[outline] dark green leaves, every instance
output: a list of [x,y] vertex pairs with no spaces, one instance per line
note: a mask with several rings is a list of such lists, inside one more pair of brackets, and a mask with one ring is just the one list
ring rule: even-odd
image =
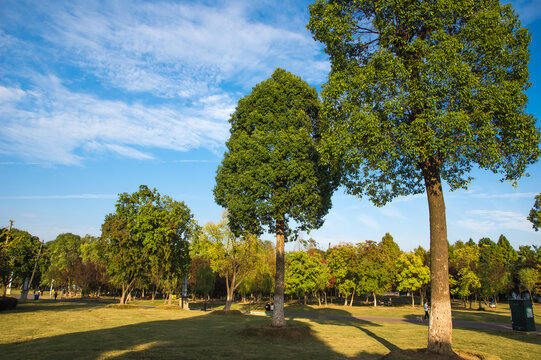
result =
[[339,164],[344,174],[343,183],[352,194],[369,196],[374,203],[381,206],[396,196],[419,193],[424,189],[419,165],[429,158],[438,159],[442,178],[454,189],[467,187],[471,179],[468,174],[475,165],[502,174],[504,179],[514,180],[524,175],[527,165],[534,163],[540,155],[539,146],[540,135],[533,117],[525,113],[526,97],[524,92],[529,86],[528,71],[530,35],[509,5],[503,6],[496,0],[467,1],[391,1],[387,0],[329,1],[319,0],[310,7],[311,17],[308,27],[330,56],[332,69],[322,94],[324,100],[323,115],[327,120],[323,129],[323,160],[331,165]]
[[320,105],[316,90],[297,77],[281,69],[277,69],[269,79],[257,85],[250,94],[241,99],[231,119],[231,135],[226,145],[228,149],[217,172],[214,194],[217,203],[228,209],[231,229],[238,234],[247,231],[254,233],[261,233],[265,225],[274,233],[277,220],[285,220],[286,226],[289,219],[295,220],[301,229],[309,229],[321,226],[323,217],[330,207],[330,199],[333,189],[329,168],[321,165],[316,147],[316,142],[320,135],[319,112]]

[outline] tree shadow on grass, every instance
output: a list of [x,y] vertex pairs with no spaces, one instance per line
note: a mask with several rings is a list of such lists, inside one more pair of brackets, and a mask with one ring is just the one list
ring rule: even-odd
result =
[[87,301],[82,300],[80,301],[64,301],[60,300],[54,301],[45,301],[40,300],[36,301],[28,301],[18,304],[16,308],[8,311],[4,311],[3,313],[24,313],[42,311],[61,311],[72,310],[82,308],[95,308],[107,306],[111,302]]
[[[239,335],[239,330],[256,325],[262,326],[268,322],[267,318],[247,316],[213,316],[209,314],[202,314],[180,319],[152,321],[106,329],[77,332],[0,345],[0,354],[7,359],[33,359],[37,358],[50,359],[225,359],[292,359],[343,359],[347,357],[335,351],[316,335],[299,338],[269,338]],[[365,359],[378,359],[382,357],[382,353],[361,352],[354,358]],[[304,324],[291,319],[290,324]]]

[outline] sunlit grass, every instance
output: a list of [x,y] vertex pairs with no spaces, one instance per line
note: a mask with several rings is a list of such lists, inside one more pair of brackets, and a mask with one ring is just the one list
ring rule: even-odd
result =
[[[307,338],[270,338],[239,335],[238,331],[247,327],[268,324],[270,318],[259,316],[212,316],[209,312],[148,308],[116,309],[99,303],[51,302],[31,302],[17,306],[17,310],[0,313],[2,328],[0,335],[0,354],[7,359],[51,358],[58,359],[173,359],[177,358],[200,359],[249,359],[336,359],[347,358],[378,359],[390,352],[408,349],[425,348],[427,341],[427,324],[349,320],[345,319],[320,319],[288,318],[289,323],[304,324],[311,328],[313,334]],[[541,350],[541,334],[527,334],[519,332],[457,328],[454,332],[454,348],[474,350],[496,355],[504,359],[537,359]],[[345,308],[340,306],[324,308],[297,305],[286,308],[289,313],[307,312],[382,317],[402,317],[411,314],[411,308],[380,308],[361,307]],[[492,314],[479,311],[482,320]],[[241,309],[247,305],[235,304],[234,308]],[[537,306],[534,311],[541,312]]]

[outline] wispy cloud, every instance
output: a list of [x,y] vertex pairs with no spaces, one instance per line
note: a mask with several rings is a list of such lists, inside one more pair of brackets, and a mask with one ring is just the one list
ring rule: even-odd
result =
[[538,0],[513,0],[509,1],[520,16],[521,21],[526,25],[532,23],[541,19],[541,7]]
[[0,196],[0,200],[38,200],[71,199],[116,199],[119,195],[111,194],[74,194],[70,195],[32,195],[10,196]]
[[[41,86],[32,91],[28,91],[14,100],[1,102],[0,107],[3,126],[0,130],[3,139],[0,143],[0,152],[15,154],[23,158],[61,164],[79,164],[85,158],[94,156],[101,153],[113,153],[121,156],[144,160],[154,158],[150,152],[152,148],[160,148],[181,151],[202,147],[215,150],[221,147],[228,134],[228,125],[222,113],[217,115],[216,108],[226,109],[232,112],[234,108],[233,100],[226,96],[214,97],[212,101],[196,102],[189,107],[177,108],[172,105],[146,106],[137,103],[131,104],[120,101],[102,100],[92,95],[70,92],[57,77],[50,76],[46,78],[41,77],[37,80]],[[19,92],[15,89],[5,88],[7,93]],[[24,102],[16,99],[26,98]]]
[[489,233],[495,229],[503,229],[525,231],[532,231],[530,223],[526,219],[526,215],[516,212],[496,210],[471,210],[466,212],[468,219],[457,220],[456,224],[461,227],[474,231],[474,232],[484,234]]
[[381,228],[380,227],[379,223],[371,217],[365,214],[361,214],[356,217],[357,219],[361,224],[370,228],[377,229]]
[[471,193],[470,192],[469,197],[473,198],[492,199],[503,199],[510,198],[508,199],[517,198],[531,198],[535,197],[536,193],[497,193],[493,194],[483,193]]
[[254,4],[243,1],[220,1],[205,3],[124,1],[114,2],[76,1],[38,3],[21,1],[0,5],[0,50],[11,57],[0,59],[4,65],[0,72],[0,153],[36,162],[75,165],[97,155],[105,156],[109,154],[142,160],[156,159],[152,149],[185,151],[195,148],[205,148],[219,153],[228,134],[228,119],[239,97],[246,93],[257,83],[268,77],[276,67],[282,67],[317,85],[324,81],[329,68],[327,59],[304,26],[308,10],[294,5],[295,13],[283,18],[259,16],[261,9],[271,3]]

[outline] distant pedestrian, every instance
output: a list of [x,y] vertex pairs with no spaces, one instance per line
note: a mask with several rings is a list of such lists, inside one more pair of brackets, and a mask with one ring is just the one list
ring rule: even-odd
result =
[[58,295],[57,291],[53,289],[54,299],[55,300],[56,300]]
[[424,317],[425,321],[427,319],[429,319],[429,307],[427,302],[425,302],[424,305],[424,309],[425,313]]

